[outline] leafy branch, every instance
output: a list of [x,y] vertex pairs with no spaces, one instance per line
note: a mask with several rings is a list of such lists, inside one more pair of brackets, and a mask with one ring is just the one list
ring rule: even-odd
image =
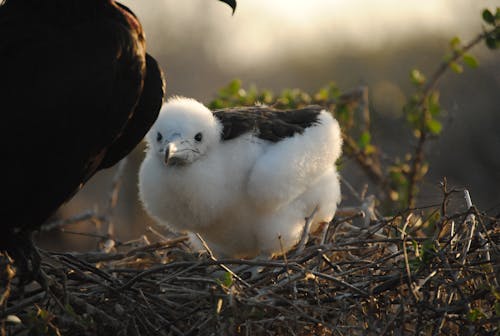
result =
[[446,56],[438,68],[431,76],[429,80],[418,70],[414,69],[411,73],[411,79],[417,88],[416,92],[405,106],[405,111],[408,120],[412,126],[417,142],[414,152],[410,160],[409,169],[403,170],[405,182],[400,184],[406,185],[406,190],[402,191],[404,204],[410,207],[414,207],[418,190],[418,184],[426,174],[429,166],[425,162],[425,155],[424,150],[425,144],[430,137],[439,135],[442,130],[442,125],[438,119],[440,115],[439,92],[435,89],[439,81],[449,69],[459,74],[463,72],[463,67],[460,62],[472,68],[476,68],[478,64],[477,60],[467,52],[484,40],[489,49],[497,49],[500,45],[500,8],[497,8],[495,15],[487,9],[482,12],[483,19],[489,28],[464,45],[457,36],[450,41],[451,54]]
[[428,78],[420,71],[415,69],[410,72],[410,78],[415,87],[415,92],[409,99],[404,108],[404,113],[417,144],[401,158],[396,158],[384,164],[381,158],[383,151],[372,142],[368,92],[367,87],[361,87],[342,93],[333,82],[311,94],[299,89],[286,89],[277,95],[269,90],[261,90],[254,86],[244,89],[240,80],[234,80],[221,90],[210,104],[211,109],[259,104],[264,104],[280,109],[300,108],[306,105],[316,104],[334,112],[343,129],[344,155],[354,160],[365,173],[372,183],[378,187],[381,192],[379,199],[389,206],[397,204],[399,209],[414,208],[420,183],[426,174],[429,166],[425,159],[425,146],[427,141],[440,135],[442,131],[441,117],[442,111],[439,100],[440,94],[436,88],[439,81],[449,69],[457,73],[463,73],[463,64],[475,69],[478,65],[477,59],[467,52],[484,40],[489,49],[498,49],[500,45],[500,8],[494,14],[488,10],[483,11],[483,17],[486,27],[483,32],[466,44],[462,44],[457,36],[450,41],[450,54],[446,56],[435,72]]

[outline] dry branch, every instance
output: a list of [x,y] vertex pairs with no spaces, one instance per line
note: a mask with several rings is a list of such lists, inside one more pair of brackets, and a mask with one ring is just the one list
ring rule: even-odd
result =
[[[142,246],[121,245],[115,253],[94,252],[82,253],[49,253],[44,256],[43,270],[55,280],[49,296],[40,288],[24,293],[15,281],[11,285],[11,294],[2,312],[2,318],[18,316],[23,324],[4,324],[5,333],[14,333],[35,327],[34,317],[38,306],[54,316],[50,323],[65,335],[97,334],[136,335],[286,335],[394,335],[435,334],[460,335],[465,329],[470,334],[495,334],[499,329],[499,319],[494,307],[498,304],[498,275],[500,266],[493,261],[498,253],[499,219],[480,213],[474,207],[463,213],[449,213],[449,209],[438,203],[437,211],[444,209],[443,220],[445,227],[455,223],[453,235],[425,236],[410,217],[419,215],[420,210],[387,220],[372,220],[368,227],[357,227],[348,219],[338,218],[336,232],[324,242],[314,238],[300,251],[291,251],[287,258],[281,257],[270,260],[215,259],[205,254],[199,255],[188,250],[183,237],[151,243],[142,238]],[[237,272],[241,265],[258,266],[261,270],[257,277],[243,280]],[[469,224],[472,214],[478,220],[473,235]]]

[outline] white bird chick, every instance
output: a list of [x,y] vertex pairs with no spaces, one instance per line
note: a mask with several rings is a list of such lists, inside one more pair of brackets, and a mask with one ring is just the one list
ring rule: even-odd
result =
[[176,97],[164,104],[157,120],[147,135],[148,148],[139,173],[139,192],[146,211],[161,223],[176,231],[199,233],[217,256],[250,257],[283,253],[292,248],[300,239],[306,218],[318,207],[311,227],[314,231],[321,222],[330,222],[341,198],[339,182],[335,162],[341,154],[342,141],[339,125],[330,112],[315,106],[297,110],[280,111],[265,107],[250,107],[212,112],[202,104],[192,99]]

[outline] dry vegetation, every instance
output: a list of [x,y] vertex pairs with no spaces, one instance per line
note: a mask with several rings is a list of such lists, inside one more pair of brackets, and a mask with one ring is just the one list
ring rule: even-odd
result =
[[[499,262],[498,243],[500,219],[480,212],[474,207],[462,206],[463,212],[447,210],[462,201],[464,190],[448,190],[443,184],[443,202],[432,207],[407,211],[392,218],[379,217],[373,206],[373,198],[360,199],[360,209],[344,209],[328,226],[325,234],[313,237],[304,248],[270,260],[217,260],[209,253],[196,254],[189,250],[185,237],[165,238],[151,228],[150,235],[157,238],[152,243],[145,237],[132,242],[121,243],[108,237],[94,253],[52,253],[43,251],[43,270],[52,280],[46,290],[35,284],[22,288],[7,257],[2,258],[2,332],[13,335],[39,334],[48,335],[338,335],[498,335],[500,322]],[[104,221],[107,216],[96,216],[94,220]]]

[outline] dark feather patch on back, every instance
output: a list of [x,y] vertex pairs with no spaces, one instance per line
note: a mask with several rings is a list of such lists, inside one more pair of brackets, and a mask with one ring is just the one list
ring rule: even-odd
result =
[[258,106],[243,107],[224,109],[214,111],[215,117],[220,121],[223,126],[223,130],[221,136],[222,140],[229,140],[237,137],[245,133],[251,132],[259,138],[273,142],[277,142],[287,137],[290,137],[298,133],[302,134],[306,128],[319,123],[318,117],[323,108],[319,106],[309,106],[301,109],[291,110],[278,110],[270,107]]

